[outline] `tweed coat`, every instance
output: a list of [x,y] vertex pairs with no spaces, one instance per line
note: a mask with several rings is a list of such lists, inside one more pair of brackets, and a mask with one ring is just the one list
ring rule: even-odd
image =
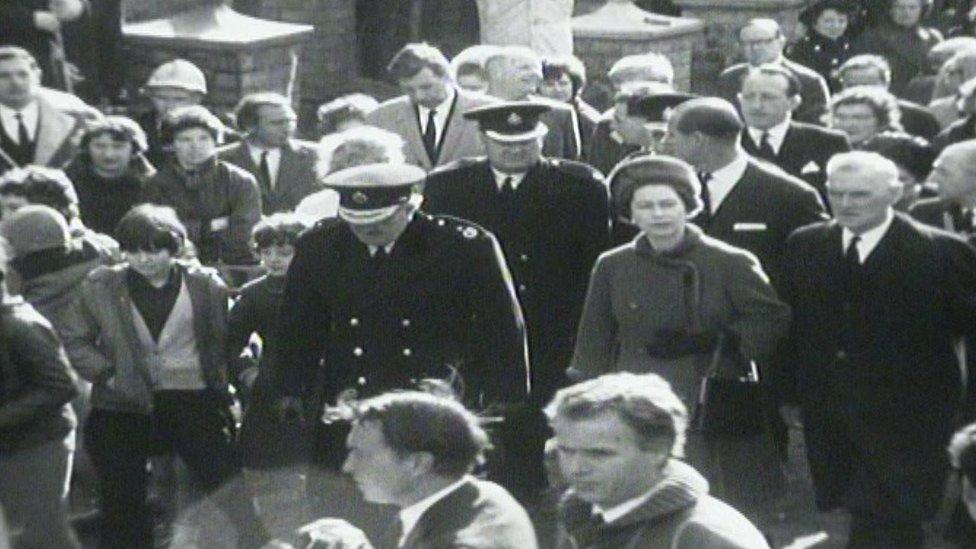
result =
[[793,306],[794,320],[790,340],[790,371],[803,412],[808,454],[819,508],[841,508],[904,520],[921,520],[932,516],[938,508],[947,469],[946,448],[962,398],[961,365],[956,351],[959,340],[976,329],[976,251],[955,235],[924,225],[896,212],[890,227],[862,266],[854,271],[845,266],[841,227],[835,222],[824,222],[799,229],[787,242],[785,263],[786,299]]

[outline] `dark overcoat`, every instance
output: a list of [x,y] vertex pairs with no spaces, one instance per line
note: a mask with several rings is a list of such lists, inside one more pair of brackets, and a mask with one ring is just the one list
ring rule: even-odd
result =
[[423,378],[447,378],[456,372],[464,386],[464,402],[477,409],[492,403],[521,402],[529,391],[523,318],[497,242],[489,232],[462,220],[431,216],[418,211],[386,258],[377,262],[344,222],[323,222],[304,234],[295,245],[295,255],[287,275],[277,333],[268,348],[280,395],[305,396],[313,421],[318,422],[323,403],[334,404],[341,391],[363,398],[394,389],[411,388]]
[[921,224],[897,212],[890,227],[863,265],[853,270],[845,267],[841,228],[836,222],[825,222],[802,229],[791,236],[786,249],[786,297],[793,307],[794,317],[791,339],[791,367],[803,412],[808,453],[818,504],[823,510],[842,506],[852,511],[905,520],[919,520],[932,516],[939,506],[947,470],[946,449],[962,395],[959,358],[956,354],[958,339],[976,329],[976,251],[954,235]]
[[533,375],[534,399],[546,403],[552,393],[565,382],[564,376],[573,348],[577,325],[585,295],[590,272],[598,255],[609,246],[609,220],[607,191],[599,172],[581,163],[544,158],[530,169],[516,190],[514,199],[509,201],[500,193],[487,159],[460,161],[430,173],[424,189],[425,209],[433,213],[443,213],[471,220],[497,235],[508,262],[526,318]]

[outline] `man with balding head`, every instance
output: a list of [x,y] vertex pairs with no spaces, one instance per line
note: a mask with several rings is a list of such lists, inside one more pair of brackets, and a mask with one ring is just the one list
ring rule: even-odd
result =
[[923,547],[923,523],[938,511],[948,465],[945,451],[959,410],[963,391],[957,347],[961,337],[976,332],[976,251],[955,235],[924,225],[893,209],[902,192],[895,164],[874,152],[855,151],[836,155],[828,165],[828,192],[836,219],[802,228],[791,236],[786,245],[784,298],[791,304],[795,316],[790,339],[790,373],[803,414],[805,437],[818,508],[822,510],[844,509],[852,515],[848,547]]
[[950,145],[943,150],[934,163],[927,184],[936,188],[939,196],[921,200],[911,208],[910,214],[919,221],[972,239],[976,230],[976,157],[976,140],[968,140]]
[[775,286],[780,280],[783,247],[787,237],[796,228],[825,218],[824,208],[817,193],[810,185],[768,164],[761,163],[747,154],[739,143],[744,125],[732,104],[720,98],[697,98],[685,102],[674,109],[661,147],[664,151],[690,163],[696,168],[702,181],[702,197],[705,207],[693,221],[709,235],[755,253]]
[[771,63],[780,65],[791,71],[800,82],[802,102],[794,114],[797,120],[821,125],[821,118],[826,113],[829,91],[825,80],[815,71],[785,58],[783,54],[786,38],[777,22],[771,19],[758,18],[750,20],[739,32],[738,38],[747,62],[734,65],[724,70],[719,77],[718,84],[720,96],[734,103],[743,79],[750,70],[765,64]]
[[578,160],[581,154],[581,143],[575,111],[567,104],[554,101],[538,95],[537,90],[543,78],[541,58],[530,49],[519,46],[502,47],[485,59],[485,69],[488,80],[488,95],[506,101],[533,101],[547,104],[551,109],[542,116],[541,120],[548,129],[544,140],[543,153],[546,157]]

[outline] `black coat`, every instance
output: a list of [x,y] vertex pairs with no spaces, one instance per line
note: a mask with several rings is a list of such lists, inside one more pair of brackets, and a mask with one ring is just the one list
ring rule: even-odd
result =
[[[849,151],[851,148],[845,133],[805,123],[792,122],[775,159],[768,159],[788,173],[805,181],[816,189],[823,200],[827,200],[825,184],[827,163],[834,154]],[[741,141],[744,149],[753,156],[757,156],[759,150],[748,131],[744,129]]]
[[825,37],[811,28],[807,33],[788,48],[785,55],[791,60],[815,71],[823,77],[832,91],[838,91],[841,87],[834,78],[833,73],[845,62],[856,53],[853,48],[853,39],[849,32],[835,40]]
[[600,174],[587,165],[561,160],[543,159],[531,169],[517,188],[514,204],[507,204],[500,194],[493,174],[486,159],[460,161],[433,172],[428,177],[424,191],[426,209],[434,213],[443,213],[471,220],[496,234],[505,253],[526,316],[536,401],[547,402],[554,390],[565,383],[564,373],[573,351],[577,325],[581,312],[590,273],[598,255],[609,246],[609,219],[607,191]]
[[[829,91],[825,79],[812,69],[783,58],[782,66],[791,71],[801,84],[800,94],[803,101],[794,113],[795,120],[815,124],[822,124],[821,118],[827,111],[827,104],[829,96]],[[734,105],[738,105],[737,96],[741,89],[741,83],[750,70],[749,63],[739,63],[724,70],[720,75],[718,81],[718,95],[728,100]]]
[[276,333],[268,348],[280,395],[304,396],[317,423],[323,401],[333,405],[340,392],[354,391],[359,398],[395,389],[412,388],[415,382],[425,378],[448,378],[455,368],[463,380],[465,404],[479,408],[492,403],[521,402],[529,391],[523,319],[497,242],[491,234],[465,221],[416,213],[383,265],[379,267],[346,223],[323,221],[300,238],[286,278],[284,297]]
[[791,337],[791,367],[804,415],[808,454],[819,507],[826,509],[841,507],[882,517],[916,520],[932,517],[939,505],[947,469],[946,449],[962,395],[960,367],[954,346],[960,337],[976,328],[976,252],[954,235],[921,224],[897,212],[891,226],[863,265],[852,271],[845,264],[841,227],[833,221],[809,226],[792,235],[786,246],[786,298],[793,307],[794,319]]
[[907,133],[918,136],[930,141],[940,132],[941,128],[938,121],[932,113],[931,110],[926,107],[904,99],[898,99],[898,106],[901,113],[901,123],[904,130]]
[[787,237],[799,227],[825,219],[824,207],[815,190],[800,180],[760,164],[754,160],[749,160],[749,164],[743,176],[721,203],[707,223],[702,213],[692,221],[704,230],[707,235],[737,247],[745,249],[756,255],[775,287],[779,289],[783,271],[784,248]]
[[613,137],[612,116],[604,115],[597,123],[589,140],[586,156],[586,162],[604,174],[609,174],[618,163],[630,154],[637,151],[639,147],[621,142]]
[[970,115],[954,122],[940,132],[933,140],[933,147],[940,151],[950,145],[956,143],[967,140],[976,138],[976,115]]

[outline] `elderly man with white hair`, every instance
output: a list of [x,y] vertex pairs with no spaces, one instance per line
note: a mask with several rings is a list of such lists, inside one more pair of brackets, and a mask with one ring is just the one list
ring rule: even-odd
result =
[[836,219],[799,228],[786,243],[786,297],[794,312],[789,361],[795,392],[803,412],[808,457],[820,510],[844,509],[851,514],[849,547],[921,547],[924,541],[923,522],[931,519],[939,508],[948,466],[945,448],[951,436],[963,393],[957,342],[976,328],[976,251],[955,235],[919,223],[892,209],[901,192],[896,164],[873,152],[856,151],[835,155],[827,165],[827,191]]
[[485,70],[488,81],[488,94],[504,101],[534,101],[547,104],[550,108],[540,119],[547,128],[542,152],[548,157],[575,160],[581,156],[581,142],[575,110],[567,104],[551,100],[537,95],[538,88],[543,80],[542,61],[540,56],[528,48],[517,46],[500,48],[485,59]]

